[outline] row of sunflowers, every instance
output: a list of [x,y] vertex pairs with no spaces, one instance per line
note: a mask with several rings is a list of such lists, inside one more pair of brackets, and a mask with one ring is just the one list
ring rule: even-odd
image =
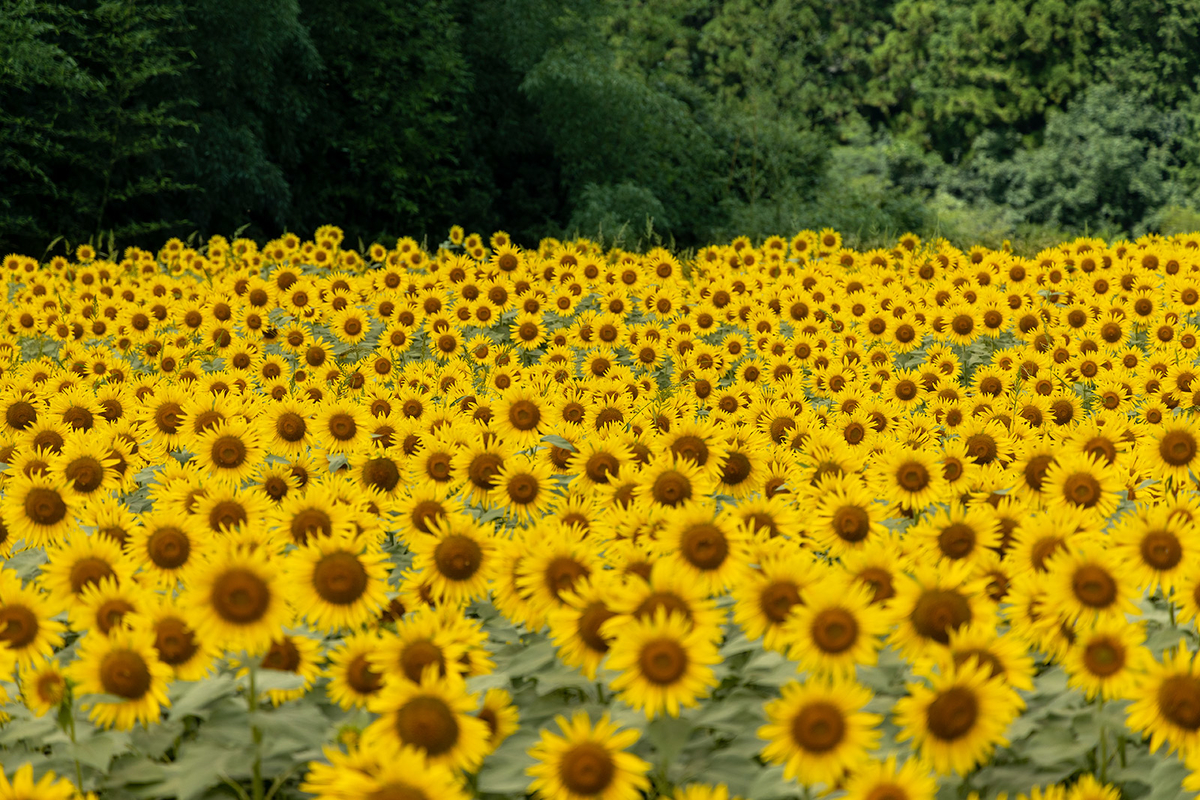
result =
[[384,800],[481,798],[751,800],[822,795],[853,800],[1174,798],[1200,790],[1200,635],[1200,424],[1200,236],[1073,241],[1030,257],[902,235],[893,249],[848,250],[832,229],[710,247],[682,257],[660,247],[642,254],[546,239],[534,250],[457,229],[433,253],[410,238],[349,250],[338,227],[322,226],[310,242],[290,234],[261,247],[246,239],[99,254],[88,245],[47,262],[12,254],[1,261],[7,306],[0,338],[0,689],[0,797]]

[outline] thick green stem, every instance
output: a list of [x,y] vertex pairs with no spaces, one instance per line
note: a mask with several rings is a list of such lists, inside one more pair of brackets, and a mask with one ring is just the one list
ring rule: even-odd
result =
[[73,753],[76,776],[76,782],[78,791],[82,794],[84,791],[81,764],[78,757],[76,735],[76,725],[74,709],[72,707],[69,719],[70,736],[73,747]]
[[[1101,783],[1107,783],[1106,777],[1109,758],[1107,750],[1107,732],[1101,716],[1101,722],[1099,727],[1100,749],[1099,779]],[[1098,713],[1102,715],[1104,710],[1104,700],[1102,696],[1098,705]]]

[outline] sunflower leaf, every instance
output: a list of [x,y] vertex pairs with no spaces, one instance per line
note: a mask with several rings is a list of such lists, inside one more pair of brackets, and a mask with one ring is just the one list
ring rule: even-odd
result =
[[179,682],[171,686],[172,704],[168,712],[172,718],[177,719],[190,715],[205,719],[208,715],[208,709],[214,701],[227,696],[232,696],[237,690],[237,684],[229,675],[218,675],[201,681]]

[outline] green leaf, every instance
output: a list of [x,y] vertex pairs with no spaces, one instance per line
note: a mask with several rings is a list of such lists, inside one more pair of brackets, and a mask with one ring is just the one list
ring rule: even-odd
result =
[[216,700],[233,695],[237,692],[238,684],[230,675],[217,675],[201,681],[187,682],[178,682],[171,687],[172,702],[169,711],[171,717],[177,719],[190,715],[206,720],[209,708]]
[[653,745],[659,763],[670,764],[676,759],[690,739],[694,729],[693,725],[687,718],[662,715],[650,721],[646,727],[646,736]]
[[535,760],[527,754],[527,750],[539,741],[540,737],[538,732],[523,727],[507,739],[492,753],[486,758],[478,775],[478,790],[482,793],[509,795],[521,795],[525,793],[532,778],[525,773],[526,769],[534,764]]

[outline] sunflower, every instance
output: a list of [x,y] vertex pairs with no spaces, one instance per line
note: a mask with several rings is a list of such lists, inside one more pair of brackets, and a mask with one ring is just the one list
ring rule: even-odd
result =
[[1195,560],[1194,554],[1200,546],[1194,521],[1188,519],[1166,506],[1139,504],[1134,512],[1122,515],[1111,534],[1109,549],[1125,567],[1138,590],[1161,588],[1165,595],[1170,595],[1188,564]]
[[592,574],[602,567],[599,556],[577,527],[543,521],[526,538],[527,553],[515,570],[515,588],[527,594],[531,612],[537,623],[530,628],[540,628],[548,611],[566,606],[562,592],[573,589],[575,582]]
[[326,689],[329,699],[345,711],[355,708],[365,709],[369,701],[378,694],[383,685],[383,675],[371,668],[370,658],[379,648],[379,634],[374,631],[365,631],[353,634],[343,639],[339,645],[327,654],[328,661],[324,673],[329,680]]
[[905,537],[914,541],[924,551],[926,559],[932,561],[963,561],[974,564],[983,552],[1000,545],[1000,523],[988,504],[965,505],[952,500],[948,505],[924,516],[906,532]]
[[1117,507],[1123,482],[1117,467],[1109,464],[1100,455],[1063,455],[1050,464],[1046,470],[1044,480],[1046,505],[1072,508],[1080,515],[1103,519],[1110,517]]
[[551,638],[557,649],[559,660],[571,667],[578,667],[589,681],[596,679],[596,672],[610,649],[611,639],[600,634],[601,625],[616,615],[609,605],[613,580],[610,573],[601,572],[575,582],[571,590],[563,592],[564,606],[548,611],[547,618]]
[[400,797],[411,800],[469,800],[470,796],[461,777],[445,765],[432,764],[420,749],[408,746],[398,746],[393,742],[376,742],[369,748],[370,754],[359,754],[359,759],[370,762],[355,766],[343,765],[336,778],[336,788],[323,789],[320,781],[312,781],[312,775],[322,775],[314,769],[304,790],[316,793],[319,798],[331,800],[367,800],[371,798]]
[[87,586],[98,583],[105,578],[116,578],[119,583],[131,582],[138,565],[124,554],[118,544],[106,536],[75,533],[58,546],[45,548],[48,562],[42,566],[39,581],[41,588],[48,592],[52,600],[65,603],[72,602],[79,597]]
[[633,459],[633,451],[627,442],[617,436],[593,436],[582,439],[567,463],[567,472],[576,476],[572,484],[584,488],[608,485]]
[[147,590],[132,581],[122,585],[113,578],[106,578],[98,583],[87,585],[70,609],[69,619],[71,627],[76,631],[83,632],[94,629],[106,635],[115,628],[125,626],[127,615],[138,612],[146,603]]
[[503,468],[507,460],[517,452],[517,446],[504,439],[491,435],[480,440],[478,444],[472,443],[460,448],[453,456],[451,463],[451,475],[454,481],[464,484],[468,492],[466,499],[473,503],[485,504],[490,502],[495,488],[495,478]]
[[1200,472],[1200,460],[1196,457],[1200,451],[1200,423],[1192,416],[1173,416],[1151,429],[1142,440],[1137,449],[1138,464],[1154,479],[1171,482],[1176,485],[1186,485],[1191,474]]
[[894,447],[880,454],[868,473],[869,479],[879,496],[903,510],[918,511],[944,498],[947,490],[947,483],[935,452],[905,447]]
[[895,755],[890,755],[883,761],[869,760],[862,766],[855,769],[845,784],[846,800],[934,800],[937,793],[937,781],[926,765],[914,758],[909,758],[900,766]]
[[677,507],[690,501],[701,502],[707,499],[715,484],[714,479],[689,459],[681,458],[670,453],[662,453],[636,475],[638,485],[634,496],[664,507]]
[[317,443],[332,455],[351,452],[369,443],[370,416],[362,406],[352,400],[333,398],[319,405],[312,421],[313,435]]
[[493,688],[486,691],[480,709],[476,715],[487,723],[490,734],[488,745],[493,751],[509,737],[519,729],[519,711],[512,702],[512,696],[504,689]]
[[146,624],[154,633],[154,647],[159,659],[171,668],[176,680],[195,681],[201,680],[209,675],[215,658],[220,654],[220,650],[212,641],[199,638],[185,620],[184,612],[173,598],[164,595],[147,593],[138,611],[128,618],[133,625]]
[[[53,771],[47,770],[35,783],[33,762],[26,762],[16,769],[10,782],[3,770],[0,770],[0,798],[7,800],[73,800],[79,796],[79,791],[68,778],[58,778]],[[88,247],[84,244],[80,249]]]
[[638,741],[639,735],[635,729],[622,730],[611,721],[606,711],[594,726],[586,711],[578,711],[569,722],[564,715],[556,715],[555,721],[564,735],[559,737],[543,729],[540,741],[526,751],[537,762],[525,770],[533,778],[528,787],[528,791],[545,800],[635,800],[651,786],[646,774],[652,769],[649,763],[625,751]]
[[1086,625],[1102,621],[1124,621],[1126,614],[1138,615],[1139,611],[1134,601],[1136,596],[1131,577],[1112,551],[1105,550],[1100,544],[1088,543],[1072,549],[1058,552],[1047,562],[1048,570],[1045,580],[1047,601],[1056,612],[1072,624],[1078,621]]
[[497,432],[504,440],[521,449],[534,445],[548,429],[551,418],[551,411],[545,399],[545,395],[535,387],[524,388],[519,386],[514,386],[502,392],[499,399],[493,406],[493,421]]
[[3,645],[1,664],[11,667],[13,658],[24,667],[32,666],[36,661],[51,658],[55,649],[62,644],[65,626],[55,618],[65,608],[62,600],[47,596],[36,589],[36,583],[23,588],[21,579],[14,570],[0,570],[0,641]]
[[274,509],[271,517],[272,527],[279,531],[285,538],[297,545],[304,545],[314,538],[333,537],[353,538],[356,529],[352,509],[339,501],[328,485],[314,483],[309,485],[303,494],[289,495]]
[[262,548],[250,550],[232,544],[215,550],[191,575],[179,602],[185,613],[185,621],[201,640],[221,642],[227,651],[245,650],[254,656],[266,650],[284,627],[293,621],[293,612],[286,600],[284,582],[277,565]]
[[763,639],[762,648],[784,653],[788,646],[785,626],[796,612],[802,608],[804,591],[820,579],[820,565],[805,551],[795,548],[781,548],[778,552],[761,555],[758,559],[758,568],[749,572],[734,585],[730,593],[734,597],[733,620],[749,640]]
[[637,572],[628,571],[624,584],[612,584],[609,607],[618,614],[604,624],[601,633],[604,637],[615,638],[632,622],[650,623],[660,609],[678,613],[694,628],[714,637],[716,643],[723,637],[722,626],[726,619],[726,614],[702,587],[682,575],[660,560],[656,560],[650,567],[648,578]]
[[699,502],[689,501],[671,508],[665,515],[665,525],[659,536],[658,544],[664,554],[664,559],[669,565],[700,585],[710,594],[723,593],[746,572],[749,558],[745,528],[733,524],[729,517],[715,514],[715,508]]
[[299,395],[290,395],[278,401],[267,405],[260,416],[256,418],[255,425],[259,438],[269,453],[280,456],[292,456],[304,452],[311,444],[315,443],[313,422],[315,411],[312,402]]
[[62,666],[57,658],[46,657],[20,667],[18,679],[22,698],[26,706],[39,718],[59,708],[66,697],[68,687]]
[[374,547],[354,541],[344,536],[313,537],[287,555],[285,564],[286,584],[291,594],[291,603],[298,617],[303,618],[323,633],[334,634],[343,629],[357,629],[372,619],[386,603],[387,556]]
[[166,688],[171,676],[171,668],[159,660],[153,646],[154,634],[148,627],[142,625],[134,627],[116,626],[106,635],[96,631],[89,632],[81,641],[76,659],[65,671],[67,677],[74,682],[76,695],[98,695],[120,699],[89,702],[85,696],[82,705],[90,710],[89,717],[101,727],[128,731],[137,723],[150,723],[159,721],[162,707],[169,704]]
[[821,549],[828,550],[832,556],[840,556],[851,550],[859,550],[886,535],[886,529],[882,524],[887,507],[876,501],[876,495],[868,489],[857,475],[831,475],[819,480],[813,491],[814,506],[807,530]]
[[48,459],[49,475],[58,482],[65,485],[67,490],[82,504],[92,499],[104,498],[112,489],[117,488],[119,478],[115,468],[118,462],[117,458],[110,456],[102,440],[98,444],[92,436],[71,436],[59,454]]
[[818,784],[832,787],[864,760],[868,751],[874,749],[881,735],[877,728],[883,717],[862,710],[872,698],[872,691],[852,680],[834,679],[811,679],[805,683],[790,682],[780,688],[781,697],[764,705],[769,722],[758,729],[757,736],[769,743],[761,750],[761,757],[770,764],[784,765],[784,780],[798,780],[807,787]]
[[[274,706],[303,697],[321,672],[320,665],[321,642],[306,635],[296,635],[283,633],[273,640],[255,668],[262,670],[273,670],[295,674],[303,679],[302,686],[290,689],[267,689],[266,694]],[[249,673],[249,668],[236,658],[229,662],[232,667],[239,668],[236,674],[238,678],[245,678]]]
[[796,604],[782,626],[782,636],[788,647],[788,657],[799,662],[800,668],[817,675],[839,675],[843,677],[853,677],[857,665],[871,666],[875,664],[882,639],[891,626],[890,613],[874,603],[872,592],[861,584],[849,583],[845,578],[827,578],[811,584],[804,589],[801,602]]
[[492,499],[505,509],[508,514],[519,522],[526,523],[543,515],[554,499],[550,465],[546,462],[526,455],[522,455],[507,460],[493,478]]
[[41,547],[59,542],[74,525],[76,512],[79,502],[74,491],[69,488],[65,480],[55,475],[36,472],[30,475],[15,474],[6,482],[3,500],[0,504],[0,511],[11,538],[23,540],[28,547]]
[[410,746],[422,751],[431,763],[471,772],[475,772],[488,752],[489,729],[486,722],[470,713],[478,707],[477,695],[468,693],[463,679],[453,672],[439,678],[432,667],[426,667],[418,682],[406,680],[387,683],[380,693],[369,702],[369,709],[379,717],[363,731],[362,739],[365,745]]
[[[620,629],[620,637],[615,637],[605,660],[605,668],[621,672],[608,684],[627,704],[645,713],[649,720],[664,712],[677,718],[681,706],[693,707],[719,683],[710,665],[722,662],[711,632],[697,627],[680,613],[659,607],[650,620],[638,619]],[[614,626],[611,619],[600,626],[602,632],[615,633]]]
[[1130,694],[1131,704],[1128,708],[1126,722],[1129,728],[1150,738],[1150,752],[1155,754],[1165,743],[1169,754],[1177,751],[1185,757],[1200,752],[1200,671],[1185,640],[1181,638],[1178,646],[1165,650],[1161,661],[1151,660],[1148,664],[1146,674],[1136,684]]
[[923,761],[929,764],[937,775],[957,774],[965,775],[988,758],[997,746],[1007,746],[1004,731],[1025,706],[1020,696],[1000,679],[990,677],[991,667],[974,662],[967,662],[952,669],[931,675],[929,687],[920,682],[907,684],[908,695],[895,702],[895,722],[901,729],[898,741],[912,740]]
[[1146,633],[1142,626],[1128,624],[1122,621],[1107,620],[1085,631],[1076,630],[1077,639],[1067,651],[1063,663],[1071,686],[1083,691],[1089,700],[1099,695],[1102,701],[1130,699],[1138,682],[1145,674],[1153,658],[1145,645]]
[[142,525],[134,530],[125,545],[125,552],[144,568],[142,575],[155,585],[173,588],[187,570],[198,562],[208,541],[206,531],[196,516],[183,517],[164,511],[151,511],[142,516]]
[[414,555],[413,567],[429,576],[431,596],[439,602],[457,605],[470,602],[486,594],[488,581],[494,576],[497,565],[493,533],[465,513],[453,512],[424,520],[429,535],[415,537],[408,543]]
[[969,623],[981,624],[989,621],[995,609],[986,593],[986,580],[974,577],[970,563],[954,562],[936,567],[929,565],[915,565],[897,587],[893,603],[899,617],[897,626],[891,632],[890,641],[910,659],[919,657],[940,646],[948,646],[951,632]]

